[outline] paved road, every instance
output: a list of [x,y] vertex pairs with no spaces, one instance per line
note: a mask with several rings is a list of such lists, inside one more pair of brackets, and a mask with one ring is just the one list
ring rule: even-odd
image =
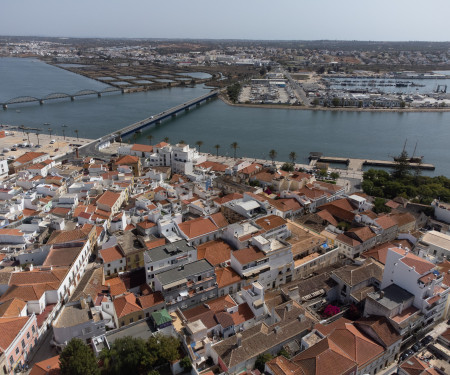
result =
[[300,83],[292,78],[289,72],[288,71],[284,71],[284,75],[286,76],[298,99],[303,105],[309,105],[310,103],[303,88]]

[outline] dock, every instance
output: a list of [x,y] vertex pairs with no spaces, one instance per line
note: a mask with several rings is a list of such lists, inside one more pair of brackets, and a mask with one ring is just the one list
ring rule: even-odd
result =
[[[362,171],[363,166],[372,166],[392,168],[397,164],[395,161],[382,160],[364,159],[351,158],[328,156],[318,155],[315,157],[310,157],[310,165],[313,166],[317,163],[315,162],[331,163],[346,164],[348,170]],[[410,163],[410,168],[416,168],[424,170],[435,170],[435,166],[433,164],[421,163]]]

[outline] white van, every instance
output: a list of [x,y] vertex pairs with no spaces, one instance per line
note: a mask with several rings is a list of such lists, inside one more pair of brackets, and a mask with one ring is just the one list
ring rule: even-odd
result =
[[56,141],[57,140],[53,139],[50,141],[50,144],[54,144]]

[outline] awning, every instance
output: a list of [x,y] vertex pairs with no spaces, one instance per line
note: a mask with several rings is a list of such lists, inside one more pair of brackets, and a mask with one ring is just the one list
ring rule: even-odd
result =
[[182,297],[187,297],[188,295],[188,291],[183,291],[178,294]]

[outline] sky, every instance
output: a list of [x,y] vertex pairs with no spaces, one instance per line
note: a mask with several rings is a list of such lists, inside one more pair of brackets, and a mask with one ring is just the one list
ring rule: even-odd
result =
[[72,37],[149,38],[235,39],[276,40],[361,40],[384,41],[450,41],[450,0],[380,0],[376,1],[360,0],[229,0],[222,1],[210,0],[69,0],[4,0],[0,8],[0,35]]

